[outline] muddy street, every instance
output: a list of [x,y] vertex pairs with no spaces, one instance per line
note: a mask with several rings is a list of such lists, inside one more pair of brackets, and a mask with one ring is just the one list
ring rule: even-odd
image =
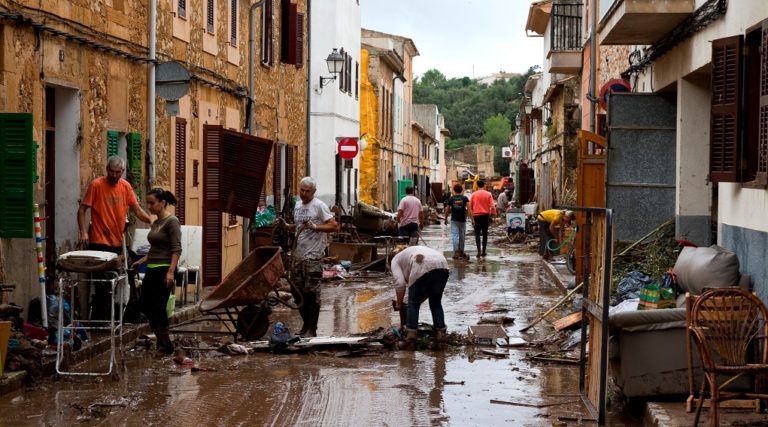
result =
[[[507,357],[490,357],[478,346],[462,346],[440,351],[382,351],[376,355],[363,357],[337,357],[323,352],[283,355],[256,353],[244,356],[198,357],[197,364],[212,371],[193,372],[174,363],[171,357],[156,358],[143,351],[127,351],[127,367],[120,380],[67,378],[44,382],[38,389],[9,395],[0,405],[0,425],[69,424],[80,421],[98,425],[180,424],[224,425],[550,425],[557,415],[584,416],[578,400],[578,365],[532,362],[525,356],[538,350],[530,347],[509,348]],[[523,334],[518,331],[564,294],[543,269],[539,256],[518,250],[491,248],[486,261],[451,266],[451,274],[443,300],[449,332],[466,334],[468,326],[476,324],[484,312],[505,312],[516,321],[506,327],[508,334],[532,342],[547,337],[553,329],[545,322]],[[323,288],[319,335],[345,336],[395,324],[399,320],[390,303],[395,294],[388,280],[369,283],[332,281]],[[450,250],[449,229],[433,225],[424,234],[426,244],[436,249]],[[284,308],[277,308],[271,321],[284,321],[292,331],[300,329],[299,315]],[[421,322],[432,322],[426,302],[420,314]],[[515,406],[490,403],[493,399],[521,403]]]

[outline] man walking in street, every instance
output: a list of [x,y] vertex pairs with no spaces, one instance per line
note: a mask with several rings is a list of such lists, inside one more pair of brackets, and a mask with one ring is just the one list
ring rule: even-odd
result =
[[551,209],[540,212],[537,217],[540,238],[539,247],[539,254],[546,260],[550,260],[553,251],[549,248],[559,244],[562,239],[563,228],[571,223],[575,216],[573,211],[569,211],[556,209]]
[[421,201],[414,196],[414,188],[410,186],[405,189],[406,196],[399,203],[396,219],[398,222],[398,233],[400,237],[410,237],[409,245],[414,245],[417,243],[419,230],[421,227],[423,218]]
[[[79,207],[77,214],[77,219],[79,230],[79,237],[78,248],[115,253],[119,255],[123,253],[122,246],[128,208],[135,214],[138,219],[148,224],[152,222],[151,218],[139,205],[132,187],[122,176],[125,170],[125,160],[118,156],[110,156],[107,161],[106,176],[96,178],[89,185]],[[109,305],[96,301],[107,301],[109,297],[109,292],[105,286],[97,286],[94,293],[94,303],[91,319],[107,319],[110,311]],[[78,301],[84,313],[88,313],[88,297],[91,291],[85,287],[80,293]],[[90,209],[91,213],[89,225],[86,220],[86,213]]]
[[[489,192],[484,189],[486,183],[482,180],[477,181],[478,190],[472,193],[469,204],[469,210],[472,216],[478,258],[486,256],[486,251],[488,235],[488,229],[491,217],[496,215],[496,209],[493,197]],[[482,237],[482,246],[481,243],[481,235]]]
[[454,194],[446,202],[444,215],[446,225],[450,216],[452,240],[453,246],[453,259],[458,260],[468,260],[469,258],[464,251],[466,230],[466,226],[467,208],[469,201],[467,197],[463,195],[463,188],[460,184],[456,184],[453,188]]
[[391,267],[396,293],[395,310],[401,310],[407,290],[407,306],[406,335],[405,341],[401,349],[415,350],[418,330],[418,321],[420,305],[428,299],[435,332],[434,341],[438,345],[445,341],[446,327],[441,299],[449,276],[447,261],[441,253],[425,246],[412,246],[405,249],[394,256],[391,262]]
[[296,246],[292,255],[294,260],[293,280],[294,284],[291,291],[294,299],[300,306],[299,311],[303,321],[303,325],[298,335],[316,337],[317,326],[320,312],[320,280],[322,276],[322,259],[325,254],[327,244],[326,233],[338,232],[338,225],[328,207],[323,201],[314,197],[316,190],[316,181],[310,177],[305,177],[300,181],[299,192],[300,200],[295,203],[294,217],[297,228]]

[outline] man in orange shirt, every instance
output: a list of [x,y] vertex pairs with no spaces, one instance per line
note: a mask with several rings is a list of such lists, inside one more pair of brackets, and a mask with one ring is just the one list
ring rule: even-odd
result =
[[[477,250],[477,258],[486,257],[486,252],[488,233],[488,229],[491,217],[496,215],[496,209],[492,194],[484,189],[485,183],[482,179],[477,182],[478,190],[473,192],[471,196],[468,208],[472,216]],[[481,234],[482,236],[482,246],[481,243]]]

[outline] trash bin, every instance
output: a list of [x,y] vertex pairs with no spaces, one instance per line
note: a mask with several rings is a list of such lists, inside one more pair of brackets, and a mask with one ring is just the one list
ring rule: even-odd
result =
[[7,349],[11,331],[12,322],[8,321],[0,321],[0,376],[2,376],[4,371],[4,367],[6,359]]

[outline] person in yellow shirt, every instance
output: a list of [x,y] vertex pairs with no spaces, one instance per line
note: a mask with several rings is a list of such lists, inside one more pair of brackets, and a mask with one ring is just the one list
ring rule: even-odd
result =
[[555,209],[551,209],[540,212],[537,217],[540,238],[539,247],[539,253],[545,260],[549,260],[552,254],[548,247],[548,241],[554,240],[549,246],[556,246],[562,239],[557,236],[561,236],[564,226],[570,225],[571,221],[576,217],[573,211]]

